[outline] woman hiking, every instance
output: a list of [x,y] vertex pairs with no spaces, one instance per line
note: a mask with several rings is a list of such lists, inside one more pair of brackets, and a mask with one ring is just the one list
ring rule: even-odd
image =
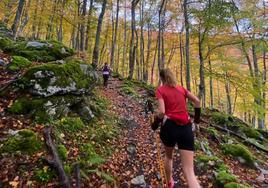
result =
[[103,80],[104,82],[103,83],[104,87],[107,87],[108,85],[108,81],[110,74],[110,69],[107,63],[106,62],[103,68],[102,67]]
[[174,76],[170,69],[164,69],[160,71],[160,77],[162,85],[157,88],[156,93],[156,97],[158,101],[158,111],[152,124],[152,129],[155,130],[161,123],[160,138],[164,145],[165,149],[165,157],[164,164],[166,176],[169,183],[168,186],[169,188],[173,188],[174,184],[174,181],[172,177],[173,160],[172,158],[175,145],[179,146],[178,147],[181,159],[183,172],[189,188],[200,188],[200,186],[194,172],[194,139],[193,126],[191,122],[190,117],[187,110],[186,99],[188,99],[194,103],[195,111],[194,123],[199,123],[200,119],[200,102],[198,98],[190,92],[181,86],[178,86]]

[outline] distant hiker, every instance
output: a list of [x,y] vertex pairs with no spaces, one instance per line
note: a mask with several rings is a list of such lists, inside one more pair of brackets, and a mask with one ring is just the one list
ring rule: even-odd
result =
[[103,84],[106,88],[108,85],[108,80],[110,75],[110,71],[111,71],[107,63],[106,62],[103,68],[102,67],[103,80],[104,80]]
[[165,159],[164,164],[167,181],[169,182],[168,187],[171,188],[174,186],[174,181],[172,177],[173,155],[174,148],[177,143],[178,146],[181,159],[183,172],[186,180],[188,184],[189,188],[200,188],[200,186],[194,172],[194,139],[193,126],[191,122],[190,117],[187,110],[186,99],[188,99],[194,103],[195,111],[194,123],[199,123],[201,110],[200,107],[200,102],[198,98],[190,92],[181,86],[177,86],[175,78],[170,69],[164,69],[160,71],[160,76],[162,85],[156,89],[156,97],[158,100],[158,111],[155,117],[154,116],[154,121],[151,125],[153,130],[156,130],[159,125],[161,125],[160,136],[161,140],[165,147]]

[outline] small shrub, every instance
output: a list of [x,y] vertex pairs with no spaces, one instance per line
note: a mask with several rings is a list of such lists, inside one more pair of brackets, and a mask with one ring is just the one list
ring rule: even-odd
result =
[[51,181],[52,179],[56,177],[56,175],[54,171],[47,166],[46,166],[42,169],[38,169],[40,170],[35,171],[35,176],[34,176],[36,181],[38,181],[40,183],[47,183]]
[[229,123],[229,120],[228,115],[218,112],[212,112],[211,114],[211,118],[214,123],[221,125],[225,125]]

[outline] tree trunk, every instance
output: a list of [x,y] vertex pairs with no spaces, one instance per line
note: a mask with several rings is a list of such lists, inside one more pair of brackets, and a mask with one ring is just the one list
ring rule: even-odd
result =
[[180,55],[180,80],[181,86],[185,85],[183,83],[183,62],[184,64],[183,52],[184,50],[182,46],[183,45],[182,42],[183,44],[182,37],[182,30],[179,35],[179,41]]
[[209,55],[209,60],[208,61],[209,65],[209,69],[210,77],[209,75],[210,90],[210,108],[213,109],[214,107],[213,91],[213,85],[212,72],[212,68],[210,56]]
[[199,28],[202,26],[199,26],[198,41],[198,49],[200,65],[199,70],[200,81],[199,84],[199,98],[201,99],[202,103],[202,107],[205,108],[206,106],[205,90],[205,86],[204,69],[204,63],[203,52],[203,48],[204,34],[201,33],[201,29]]
[[[40,33],[42,25],[42,19],[39,19],[38,26],[37,27],[37,31],[36,38],[39,39],[41,38]],[[42,15],[44,11],[45,5],[45,0],[42,0],[41,8],[40,15]]]
[[184,0],[183,6],[184,8],[184,15],[185,31],[185,55],[186,71],[186,82],[187,90],[191,91],[191,87],[190,82],[191,82],[190,75],[190,64],[189,51],[190,45],[189,34],[190,36],[189,32],[189,28],[190,26],[188,16],[188,0]]
[[148,21],[147,36],[147,48],[146,61],[144,65],[145,71],[144,69],[143,76],[144,80],[143,80],[146,84],[148,81],[148,76],[149,62],[150,56],[151,40],[152,40],[151,37],[150,24]]
[[37,14],[40,0],[36,0],[35,8],[33,17],[32,30],[32,38],[35,39],[36,39],[37,35],[36,30],[37,32]]
[[227,112],[228,114],[232,114],[232,105],[230,93],[230,85],[228,81],[226,80],[225,86],[227,101]]
[[126,45],[127,41],[127,19],[126,21],[127,17],[126,10],[126,6],[127,0],[125,0],[124,7],[125,5],[124,12],[124,39],[122,40],[124,40],[123,44],[124,42],[123,47],[123,53],[122,68],[122,74],[124,77],[125,73],[125,65],[126,59],[125,61],[126,57],[126,49],[127,43]]
[[81,19],[80,36],[80,51],[84,51],[85,49],[85,25],[86,25],[85,21],[86,17],[87,5],[87,0],[83,0],[82,10]]
[[94,0],[90,0],[90,2],[88,14],[88,18],[86,30],[86,35],[85,44],[85,48],[87,51],[89,47],[90,33],[90,29],[91,19],[93,8],[93,4]]
[[112,43],[111,58],[110,63],[110,65],[113,69],[114,67],[114,57],[116,46],[117,38],[118,26],[119,10],[119,4],[120,4],[119,0],[117,0],[116,11],[116,16],[115,27]]
[[57,35],[58,41],[62,42],[63,38],[63,19],[64,11],[63,11],[65,8],[66,0],[62,0],[62,8],[60,14],[60,19],[59,28],[57,30]]
[[100,40],[100,36],[102,25],[103,17],[105,13],[106,8],[107,0],[103,0],[102,9],[98,19],[98,24],[96,33],[95,42],[93,53],[92,63],[95,68],[97,67],[99,56],[99,48]]
[[[142,75],[142,79],[140,80],[144,81],[145,81],[145,80],[144,76],[146,71],[145,64],[144,46],[144,0],[141,2],[140,15],[140,62],[142,69],[141,73]],[[147,28],[148,30],[150,29],[148,28]]]
[[132,79],[133,77],[134,72],[135,60],[136,47],[134,43],[135,37],[136,24],[135,21],[135,9],[140,0],[132,0],[131,5],[131,38],[130,43],[129,60],[129,72],[128,79]]
[[155,84],[154,83],[154,70],[156,59],[157,52],[158,48],[158,42],[156,42],[155,52],[154,55],[153,64],[151,70],[151,85]]
[[25,7],[23,11],[21,22],[20,27],[19,25],[19,30],[18,30],[17,34],[19,37],[22,33],[30,18],[29,17],[29,12],[31,5],[31,0],[28,0],[28,3],[26,0],[25,4],[27,4],[23,7]]
[[56,12],[57,4],[57,0],[54,0],[53,2],[51,15],[50,15],[48,24],[47,28],[46,39],[47,40],[51,39],[53,34],[53,27],[54,19]]
[[13,22],[12,29],[14,36],[15,40],[17,36],[17,33],[21,17],[23,9],[25,2],[25,0],[19,0],[19,4],[17,9],[15,18]]

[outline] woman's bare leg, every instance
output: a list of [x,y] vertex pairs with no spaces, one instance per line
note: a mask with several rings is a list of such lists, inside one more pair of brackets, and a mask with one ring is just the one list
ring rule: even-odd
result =
[[174,147],[169,147],[165,146],[165,158],[164,163],[165,171],[167,178],[168,182],[170,182],[172,178],[172,174],[173,162],[173,153]]
[[179,150],[180,155],[181,159],[183,172],[189,187],[190,188],[200,188],[200,186],[194,172],[194,166],[193,161],[194,157],[194,153],[193,151],[185,150]]

